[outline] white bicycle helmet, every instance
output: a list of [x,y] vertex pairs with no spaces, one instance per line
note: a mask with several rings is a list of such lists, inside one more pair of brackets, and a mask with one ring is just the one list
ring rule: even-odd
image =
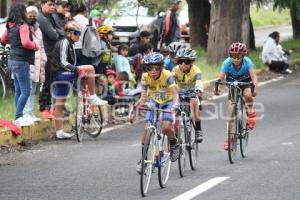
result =
[[177,52],[179,49],[187,47],[188,46],[180,42],[172,42],[172,43],[168,45],[168,49],[170,53],[170,54],[175,55],[177,54]]
[[197,58],[196,52],[192,49],[188,47],[184,48],[182,48],[178,50],[176,55],[178,59],[183,58],[187,59],[194,60]]

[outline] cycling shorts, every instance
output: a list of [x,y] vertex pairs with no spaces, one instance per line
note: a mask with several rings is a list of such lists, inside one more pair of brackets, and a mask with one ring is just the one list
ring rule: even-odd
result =
[[[76,82],[77,78],[76,74],[73,72],[60,72],[55,76],[53,84],[53,93],[55,97],[67,97],[70,90],[70,86],[72,89],[75,82]],[[56,81],[58,82],[55,82]]]
[[[148,103],[150,108],[151,109],[155,108],[160,109],[171,111],[173,106],[173,102],[171,101],[168,102],[164,104],[159,104],[155,102],[155,101],[151,99]],[[162,121],[167,121],[173,123],[174,118],[173,113],[169,113],[170,112],[166,113],[162,113]],[[146,123],[151,122],[155,118],[154,113],[154,111],[147,111],[146,116],[146,120],[145,118]]]

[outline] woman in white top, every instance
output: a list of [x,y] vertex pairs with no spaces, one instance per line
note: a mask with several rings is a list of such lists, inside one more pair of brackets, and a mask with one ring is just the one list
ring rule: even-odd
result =
[[280,51],[279,50],[278,46],[279,40],[280,37],[279,32],[275,31],[276,32],[271,33],[265,42],[263,46],[262,55],[262,62],[268,65],[271,71],[283,73],[291,73],[292,71],[288,69],[290,67],[289,66],[284,60]]

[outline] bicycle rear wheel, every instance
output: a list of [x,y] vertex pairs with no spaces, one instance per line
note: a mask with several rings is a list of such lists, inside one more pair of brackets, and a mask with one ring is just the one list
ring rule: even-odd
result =
[[197,168],[199,155],[199,148],[198,144],[195,139],[195,126],[192,120],[189,120],[187,125],[188,129],[188,134],[187,134],[189,142],[189,157],[191,169],[194,170]]
[[244,159],[246,156],[246,154],[248,146],[249,135],[249,131],[247,128],[247,112],[246,107],[242,100],[241,100],[239,104],[240,107],[239,112],[239,130],[240,148],[241,155]]
[[178,139],[180,146],[180,152],[178,160],[178,164],[179,172],[180,176],[183,177],[186,169],[186,164],[188,155],[187,154],[186,143],[187,145],[186,132],[186,126],[185,122],[181,123],[180,122],[179,127]]
[[167,135],[163,134],[161,140],[160,139],[162,149],[161,150],[159,153],[160,164],[158,168],[158,178],[160,187],[162,188],[166,187],[166,184],[168,180],[171,166],[170,154],[170,150],[169,143]]
[[0,98],[4,98],[3,99],[6,97],[7,93],[7,83],[6,81],[4,72],[0,69]]
[[[90,135],[90,136],[95,138],[99,136],[101,133],[103,126],[103,118],[102,111],[100,106],[94,106],[94,108],[90,110],[91,116],[89,127],[90,130],[86,132]],[[92,106],[94,105],[89,105]]]
[[238,107],[234,106],[232,114],[232,119],[231,117],[230,122],[227,122],[228,143],[228,157],[231,164],[232,164],[235,162],[236,158],[237,147],[238,137],[238,128],[239,124],[238,120],[236,116],[237,112],[236,108]]
[[84,105],[83,101],[82,92],[78,92],[78,94],[76,100],[76,117],[75,121],[76,133],[77,140],[78,142],[82,142],[83,136],[85,131],[84,128],[83,118],[84,110]]
[[144,146],[144,149],[142,154],[141,165],[140,184],[140,190],[142,197],[145,197],[148,191],[151,179],[153,166],[154,166],[156,150],[155,151],[154,139],[154,135],[153,130],[148,130],[147,135]]

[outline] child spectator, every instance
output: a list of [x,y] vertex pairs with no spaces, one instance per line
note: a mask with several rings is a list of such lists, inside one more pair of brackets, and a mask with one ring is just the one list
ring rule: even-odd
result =
[[131,70],[130,66],[129,61],[126,57],[127,57],[129,48],[127,45],[123,44],[120,44],[118,48],[118,54],[114,56],[114,61],[113,59],[115,66],[116,72],[119,73],[125,71],[128,75],[130,81],[132,78],[131,74]]
[[109,105],[111,105],[115,104],[116,101],[115,100],[113,96],[114,96],[114,85],[116,77],[116,72],[114,70],[110,69],[109,68],[106,72],[107,81],[106,88],[106,92],[104,96],[104,99],[107,100]]
[[[129,78],[127,72],[124,71],[119,73],[117,76],[114,70],[109,69],[106,71],[107,81],[107,93],[104,99],[108,101],[109,105],[109,114],[108,118],[110,123],[117,123],[117,121],[114,116],[113,114],[115,110],[119,113],[120,113],[121,108],[125,107],[123,106],[118,105],[114,106],[117,103],[128,102],[126,98],[125,99],[125,94],[123,90],[124,85],[126,84]],[[114,107],[115,109],[111,109]]]

